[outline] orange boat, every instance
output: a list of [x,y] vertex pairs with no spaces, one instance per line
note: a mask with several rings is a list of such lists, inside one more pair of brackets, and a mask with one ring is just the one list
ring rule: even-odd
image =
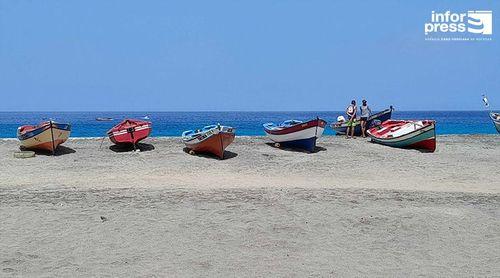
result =
[[234,140],[235,136],[234,128],[226,126],[216,125],[211,125],[203,128],[203,129],[194,131],[190,130],[183,132],[182,139],[186,146],[192,154],[196,152],[203,153],[210,153],[215,155],[221,159],[223,159],[225,150]]
[[58,146],[63,143],[69,138],[71,130],[70,124],[59,123],[52,121],[41,122],[38,126],[27,125],[19,127],[17,133],[17,138],[20,140],[21,144],[24,148],[50,151],[54,154]]

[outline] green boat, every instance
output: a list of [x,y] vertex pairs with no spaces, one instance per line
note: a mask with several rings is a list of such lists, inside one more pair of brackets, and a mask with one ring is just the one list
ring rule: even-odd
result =
[[433,152],[435,151],[436,147],[435,120],[420,120],[416,121],[400,120],[389,120],[384,122],[380,125],[369,130],[367,132],[373,142],[393,147],[402,148],[410,148]]

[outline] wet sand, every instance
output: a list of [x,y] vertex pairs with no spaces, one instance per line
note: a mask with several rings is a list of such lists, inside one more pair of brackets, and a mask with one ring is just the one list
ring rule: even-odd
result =
[[15,140],[0,140],[0,251],[0,276],[270,276],[441,276],[496,276],[500,271],[500,175],[495,165],[500,165],[500,137],[496,136],[440,136],[436,153],[394,149],[369,143],[361,139],[347,140],[342,137],[325,137],[320,140],[318,152],[313,154],[277,149],[267,144],[264,137],[240,137],[228,148],[227,159],[222,161],[206,156],[192,156],[185,153],[178,138],[155,138],[146,140],[138,153],[118,151],[106,141],[99,151],[100,139],[71,139],[56,157],[40,155],[30,159],[14,159],[12,153],[18,148]]

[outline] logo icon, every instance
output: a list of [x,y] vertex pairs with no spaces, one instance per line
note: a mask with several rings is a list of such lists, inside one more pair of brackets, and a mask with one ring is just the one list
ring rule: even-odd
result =
[[467,12],[468,22],[467,21],[468,25],[467,31],[471,33],[487,35],[491,35],[492,33],[492,11],[469,11]]

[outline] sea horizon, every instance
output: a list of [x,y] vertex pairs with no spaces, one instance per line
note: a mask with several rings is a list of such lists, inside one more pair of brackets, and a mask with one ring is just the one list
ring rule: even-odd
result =
[[[9,111],[0,111],[0,115],[2,113],[100,113],[124,113],[128,112],[133,113],[179,113],[208,113],[206,112],[215,113],[232,113],[239,112],[244,113],[277,112],[343,112],[340,110],[195,110],[128,110],[35,110],[11,110]],[[407,112],[488,112],[491,111],[486,109],[466,110],[449,110],[445,109],[441,110],[400,110],[394,107],[394,111]],[[373,109],[374,111],[378,111],[383,110],[381,109]],[[491,109],[492,111],[496,111],[498,109]],[[388,108],[390,106],[384,107],[384,109]]]

